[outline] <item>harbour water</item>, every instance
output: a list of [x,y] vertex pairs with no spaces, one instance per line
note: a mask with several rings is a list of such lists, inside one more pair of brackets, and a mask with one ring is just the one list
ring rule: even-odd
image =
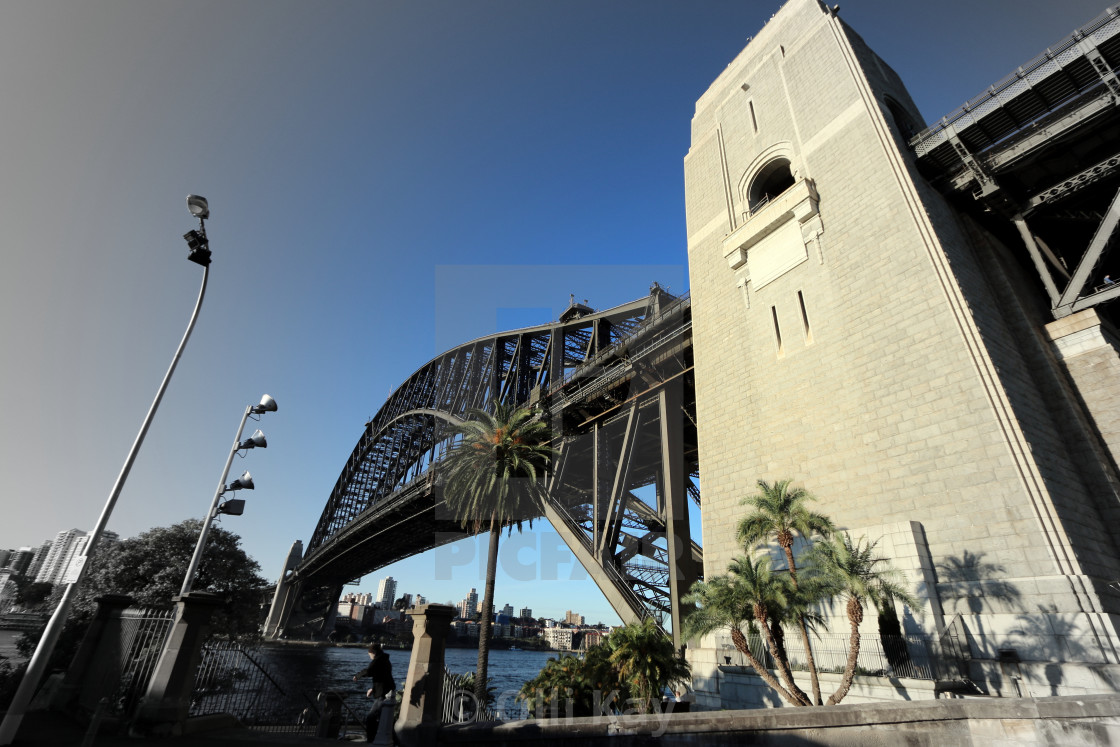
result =
[[[370,681],[354,683],[352,676],[368,664],[369,658],[364,647],[328,647],[270,644],[262,647],[270,668],[288,682],[301,682],[300,686],[308,695],[331,689],[360,699]],[[489,656],[488,673],[497,692],[495,708],[507,717],[516,717],[524,711],[515,696],[525,682],[535,677],[548,660],[559,654],[551,651],[519,651],[493,650]],[[452,648],[445,651],[445,666],[450,673],[463,674],[474,671],[477,663],[477,650]],[[403,688],[411,652],[406,650],[387,650],[398,690]]]

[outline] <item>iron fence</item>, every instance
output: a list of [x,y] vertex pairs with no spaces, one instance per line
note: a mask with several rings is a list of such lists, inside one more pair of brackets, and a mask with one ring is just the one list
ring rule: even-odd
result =
[[479,704],[473,692],[470,675],[454,675],[445,669],[443,673],[442,692],[442,715],[441,722],[445,724],[458,724],[498,720],[497,715],[485,704]]
[[247,727],[264,731],[306,734],[314,734],[323,709],[317,698],[293,685],[280,681],[268,668],[255,648],[233,641],[211,641],[203,646],[189,713],[191,717],[220,713],[231,714]]
[[173,609],[127,608],[121,612],[118,645],[119,656],[115,667],[106,667],[99,673],[102,678],[102,686],[92,686],[91,691],[108,694],[108,713],[115,715],[127,715],[133,713],[140,699],[146,691],[153,672],[173,623]]

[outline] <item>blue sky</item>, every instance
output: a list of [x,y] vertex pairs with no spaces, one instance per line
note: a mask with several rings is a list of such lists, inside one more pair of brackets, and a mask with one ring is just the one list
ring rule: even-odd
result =
[[[63,528],[92,528],[182,332],[197,291],[201,270],[185,260],[186,193],[204,194],[211,201],[212,278],[200,320],[108,527],[124,536],[205,513],[243,408],[268,391],[281,407],[261,423],[270,447],[235,462],[231,474],[250,469],[258,485],[243,516],[224,520],[273,579],[292,540],[308,539],[340,469],[368,419],[411,372],[444,348],[509,325],[545,321],[575,296],[601,309],[643,296],[654,279],[678,292],[687,289],[682,166],[695,100],[780,6],[779,2],[634,0],[553,2],[514,0],[375,2],[66,2],[7,0],[0,30],[0,239],[4,261],[0,276],[0,548],[39,544]],[[903,78],[928,122],[948,112],[1102,11],[1104,2],[995,1],[919,4],[882,0],[845,0],[840,14]],[[593,621],[616,619],[602,599],[545,531],[512,545],[511,575],[499,576],[497,599],[548,616],[576,609]],[[483,577],[465,550],[454,557],[423,556],[375,573],[355,590],[373,591],[384,574],[438,602],[460,598]]]

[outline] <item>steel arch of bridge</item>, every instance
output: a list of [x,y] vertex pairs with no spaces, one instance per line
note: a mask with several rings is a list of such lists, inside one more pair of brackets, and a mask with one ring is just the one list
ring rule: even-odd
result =
[[438,464],[452,440],[449,424],[460,422],[470,408],[491,410],[494,402],[538,405],[551,424],[558,455],[550,480],[545,514],[624,621],[653,617],[679,639],[681,594],[700,576],[701,549],[691,538],[687,500],[699,502],[692,366],[690,298],[671,298],[655,284],[649,297],[600,312],[573,303],[557,322],[472,340],[430,360],[398,388],[369,422],[336,481],[302,559],[281,581],[266,632],[276,636],[327,633],[344,583],[392,563],[468,535],[442,507]]

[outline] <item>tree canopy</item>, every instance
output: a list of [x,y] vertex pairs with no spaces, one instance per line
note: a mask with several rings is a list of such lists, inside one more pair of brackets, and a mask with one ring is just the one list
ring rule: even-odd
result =
[[[190,519],[168,527],[155,528],[131,538],[99,548],[80,590],[79,606],[92,610],[95,598],[107,594],[125,594],[133,598],[138,606],[168,607],[179,592],[201,529],[201,520]],[[240,548],[240,536],[214,525],[211,530],[192,590],[220,594],[225,602],[214,618],[214,631],[233,636],[255,635],[259,629],[260,606],[269,583],[260,575],[260,565]]]

